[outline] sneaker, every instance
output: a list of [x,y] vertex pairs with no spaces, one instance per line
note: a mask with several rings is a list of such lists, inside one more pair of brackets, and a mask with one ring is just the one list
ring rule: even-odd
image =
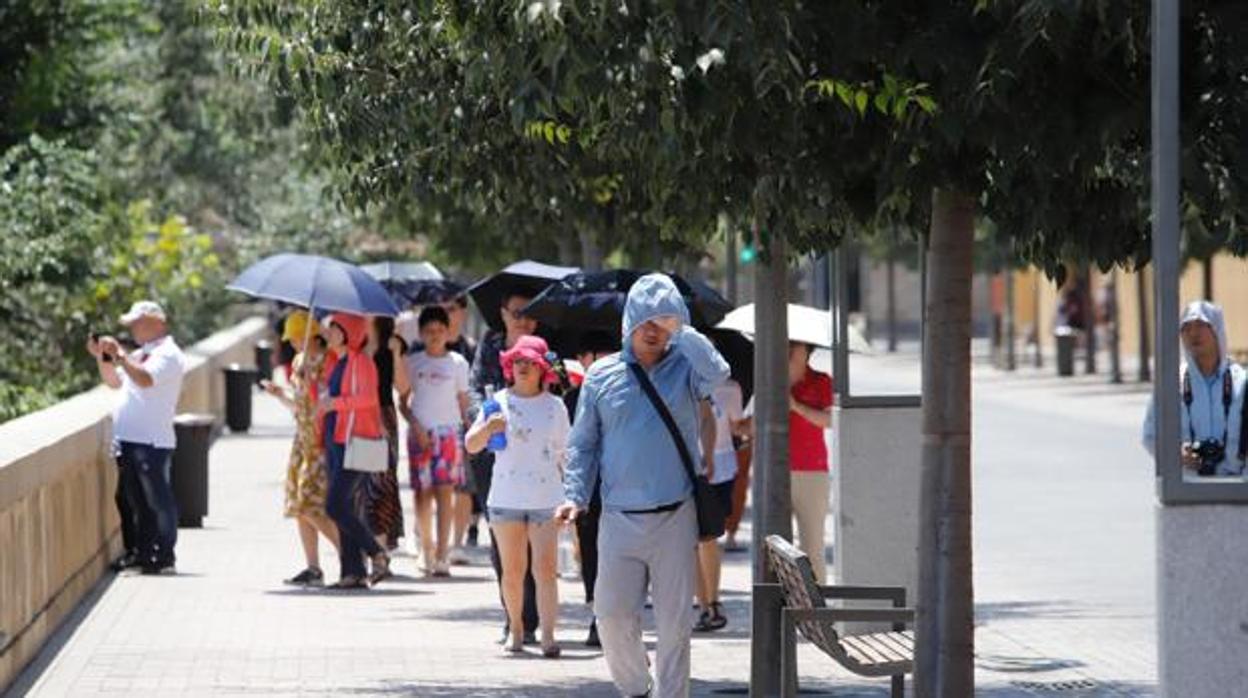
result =
[[465,566],[470,564],[471,560],[462,548],[456,547],[450,551],[448,557],[450,565],[461,566]]
[[119,572],[130,569],[141,567],[141,563],[137,555],[131,552],[127,552],[120,558],[110,564],[110,569],[115,572]]
[[446,561],[439,561],[432,566],[432,577],[446,578],[451,576],[449,566]]
[[324,573],[318,568],[312,567],[308,567],[293,577],[288,579],[284,580],[284,584],[295,586],[323,586],[324,582]]

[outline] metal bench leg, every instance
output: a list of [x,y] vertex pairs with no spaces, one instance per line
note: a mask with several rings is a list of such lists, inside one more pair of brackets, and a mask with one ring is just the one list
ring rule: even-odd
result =
[[781,609],[781,632],[780,655],[781,698],[796,698],[797,694],[796,648],[795,627],[794,622],[787,609]]
[[905,692],[904,688],[905,676],[903,675],[895,675],[891,677],[891,698],[904,698]]

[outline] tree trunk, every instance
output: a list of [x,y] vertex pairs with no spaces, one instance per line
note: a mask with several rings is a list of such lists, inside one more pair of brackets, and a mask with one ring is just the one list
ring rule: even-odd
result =
[[888,334],[888,352],[895,353],[898,348],[897,325],[896,269],[896,233],[893,232],[893,245],[890,246],[886,263],[887,330]]
[[1032,292],[1035,342],[1034,367],[1038,369],[1043,367],[1044,362],[1043,355],[1043,344],[1042,333],[1044,325],[1041,319],[1040,314],[1041,305],[1040,300],[1040,295],[1042,288],[1042,284],[1041,275],[1037,272],[1033,274],[1033,288]]
[[559,264],[566,266],[571,266],[576,264],[577,258],[576,240],[570,236],[566,235],[561,235],[556,238],[556,243],[559,260]]
[[1085,373],[1090,375],[1097,373],[1097,361],[1098,339],[1097,334],[1098,324],[1096,314],[1096,306],[1093,296],[1093,288],[1092,284],[1093,276],[1092,270],[1090,266],[1081,272],[1084,280],[1083,287],[1085,291],[1082,298],[1083,312],[1086,327],[1085,332]]
[[1140,382],[1149,382],[1151,378],[1151,351],[1150,346],[1151,338],[1148,307],[1149,291],[1143,268],[1136,270],[1136,282],[1137,304],[1139,317],[1138,328],[1139,363],[1137,377]]
[[1110,365],[1110,373],[1109,382],[1113,384],[1119,384],[1123,382],[1121,363],[1121,356],[1120,317],[1117,290],[1118,269],[1114,268],[1110,274],[1106,289],[1107,303],[1106,308],[1107,314],[1106,321],[1108,346]]
[[[597,231],[590,229],[583,229],[578,233],[581,247],[581,265],[584,271],[601,271],[603,264],[603,254]],[[609,235],[614,232],[613,215],[608,211],[606,229]]]
[[[786,246],[780,236],[772,233],[767,251],[755,261],[756,296],[755,301],[755,430],[753,500],[753,579],[756,584],[775,582],[775,574],[766,568],[763,541],[767,535],[776,534],[792,541],[788,439],[789,432],[787,311],[788,279]],[[779,620],[775,613],[758,613],[760,606],[756,598],[754,622],[755,642],[751,643],[751,696],[778,696],[780,685],[780,643]],[[759,641],[760,636],[772,641]]]
[[929,248],[923,371],[923,426],[922,485],[920,507],[920,561],[916,632],[915,695],[919,698],[962,698],[974,695],[974,618],[972,572],[971,389],[970,358],[974,225],[974,199],[957,191],[934,190]]
[[726,267],[726,285],[727,299],[734,307],[738,305],[739,290],[738,279],[738,269],[739,265],[736,229],[730,224],[726,238],[726,251],[725,255]]
[[1004,368],[1008,371],[1013,371],[1017,369],[1015,315],[1014,311],[1015,297],[1015,277],[1014,270],[1007,268],[1004,273],[1004,294],[1005,298],[1004,317],[1004,341],[1005,345]]
[[1214,297],[1213,258],[1212,255],[1203,261],[1203,291],[1204,299],[1213,302]]

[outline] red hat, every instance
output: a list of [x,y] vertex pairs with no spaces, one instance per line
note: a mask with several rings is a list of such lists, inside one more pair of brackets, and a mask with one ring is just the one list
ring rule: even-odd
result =
[[513,363],[518,359],[525,359],[537,365],[543,371],[543,381],[549,383],[557,380],[547,355],[549,351],[546,341],[539,337],[530,335],[526,335],[519,338],[514,346],[501,354],[501,364],[505,379],[509,381],[513,381]]

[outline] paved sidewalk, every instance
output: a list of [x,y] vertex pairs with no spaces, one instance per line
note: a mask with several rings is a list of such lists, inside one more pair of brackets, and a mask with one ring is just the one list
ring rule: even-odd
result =
[[[495,643],[503,623],[491,570],[485,565],[456,568],[452,580],[418,580],[414,559],[397,558],[398,578],[364,595],[293,589],[279,582],[302,566],[294,526],[281,517],[281,485],[291,432],[288,418],[271,400],[255,396],[256,426],[250,435],[222,437],[211,452],[211,510],[204,529],[180,531],[179,575],[167,578],[124,576],[107,579],[76,625],[65,630],[11,693],[35,696],[125,695],[322,696],[614,696],[601,655],[580,645],[588,620],[579,581],[561,581],[563,659],[551,662],[535,652],[507,659]],[[1081,490],[1097,497],[1121,488],[1107,477],[1123,477],[1131,497],[1146,495],[1149,478],[1131,477],[1127,464],[1102,476],[1071,459],[1122,439],[1135,414],[1078,428],[1105,407],[1095,401],[1073,410],[1059,399],[1054,409],[1030,400],[1026,378],[977,376],[977,549],[979,694],[989,696],[1055,695],[1062,688],[1060,695],[1151,695],[1153,690],[1151,566],[1133,589],[1122,589],[1121,576],[1142,574],[1137,546],[1152,546],[1149,506],[1109,509],[1114,518],[1101,520],[1095,509],[1070,497]],[[694,696],[742,694],[749,674],[748,555],[726,555],[725,603],[732,622],[725,632],[694,638]],[[814,693],[850,697],[887,695],[887,682],[853,677],[804,645],[798,652],[805,687]],[[1035,430],[1035,420],[1058,425],[1071,440],[1065,447],[1059,440],[1045,457],[1058,470],[1050,474],[1035,468],[1036,454],[1016,453],[1018,439]],[[327,545],[322,559],[329,578],[336,578],[336,561]],[[1051,510],[1056,501],[1069,503],[1069,515]],[[1121,549],[1098,561],[1105,545]]]

